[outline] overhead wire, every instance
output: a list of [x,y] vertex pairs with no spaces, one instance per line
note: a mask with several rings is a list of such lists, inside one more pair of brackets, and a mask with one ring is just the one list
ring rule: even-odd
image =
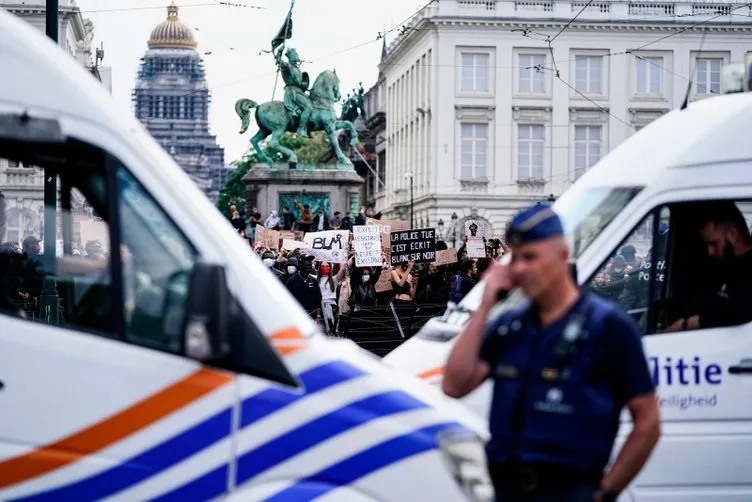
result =
[[[189,4],[181,5],[180,9],[199,7],[230,7],[245,8],[259,10],[266,10],[266,7],[248,4],[234,2],[218,1],[212,1],[214,2],[209,2],[194,4]],[[81,9],[80,13],[97,13],[120,12],[154,10],[166,10],[170,5],[165,5],[163,6],[129,7],[106,9]]]

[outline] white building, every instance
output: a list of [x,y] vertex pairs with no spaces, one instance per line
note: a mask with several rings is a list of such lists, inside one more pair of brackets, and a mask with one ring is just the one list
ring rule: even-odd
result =
[[[0,190],[5,195],[7,210],[7,230],[6,241],[20,241],[29,234],[40,238],[41,224],[43,218],[44,196],[44,180],[42,170],[35,167],[19,165],[15,162],[0,157]],[[103,83],[111,93],[112,87],[111,69],[98,64],[104,54],[93,47],[94,27],[90,20],[85,19],[73,0],[59,0],[59,45]],[[0,7],[19,17],[44,33],[46,29],[46,0],[0,0]],[[75,220],[81,217],[86,219],[86,212],[79,206]],[[74,206],[78,203],[74,195]]]
[[741,61],[752,48],[752,10],[742,2],[673,1],[489,0],[435,0],[406,26],[391,46],[381,68],[385,77],[387,158],[386,187],[376,199],[376,209],[385,211],[387,218],[410,214],[410,177],[412,173],[416,225],[442,228],[451,245],[453,230],[460,230],[463,219],[475,214],[499,236],[510,218],[519,207],[563,192],[599,158],[649,122],[682,104],[690,79],[694,81],[691,100],[719,93],[721,64]]

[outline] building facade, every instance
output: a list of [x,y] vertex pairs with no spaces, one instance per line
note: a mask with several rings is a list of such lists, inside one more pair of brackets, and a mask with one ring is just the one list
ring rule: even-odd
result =
[[[31,166],[25,166],[0,157],[0,190],[5,195],[7,216],[7,229],[6,240],[20,242],[27,236],[42,237],[41,233],[44,209],[44,177],[41,169]],[[94,25],[90,20],[85,19],[73,0],[59,0],[59,45],[83,66],[87,69],[111,92],[112,88],[111,68],[100,66],[104,51],[93,47]],[[46,17],[45,0],[0,0],[0,7],[19,17],[44,33],[46,32]],[[90,218],[85,210],[83,200],[73,194],[74,220],[74,235],[78,235],[79,222]]]
[[216,137],[209,133],[209,108],[211,100],[202,59],[196,50],[196,42],[191,28],[179,21],[178,8],[174,3],[168,7],[167,19],[154,28],[148,42],[148,50],[142,59],[132,97],[134,114],[145,126],[151,134],[185,171],[210,199],[216,201],[220,190],[226,182],[230,171],[224,160],[224,150],[217,144]]
[[449,240],[467,218],[477,218],[496,235],[502,234],[509,219],[519,207],[563,193],[587,169],[640,128],[682,103],[691,79],[691,100],[720,93],[721,65],[743,61],[752,40],[752,19],[749,4],[738,2],[671,1],[487,0],[436,0],[416,15],[391,45],[382,66],[386,91],[386,187],[375,202],[390,218],[410,213],[410,191],[417,225],[436,228]]
[[[386,77],[383,70],[385,66],[381,65],[376,84],[365,93],[365,109],[367,118],[365,125],[369,132],[369,137],[365,147],[371,155],[371,167],[366,174],[363,200],[368,207],[382,206],[385,195],[386,165],[386,120]],[[382,50],[381,63],[385,62],[387,58],[387,50],[385,40]]]

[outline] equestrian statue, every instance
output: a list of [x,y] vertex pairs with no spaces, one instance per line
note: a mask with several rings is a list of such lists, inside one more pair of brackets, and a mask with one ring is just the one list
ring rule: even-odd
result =
[[275,161],[269,157],[261,146],[261,142],[271,135],[267,148],[282,155],[288,159],[291,168],[296,168],[298,160],[294,151],[281,145],[280,140],[285,132],[296,133],[303,137],[308,137],[310,131],[325,131],[329,142],[337,157],[339,166],[352,168],[352,163],[341,150],[336,134],[338,130],[347,129],[350,133],[352,146],[358,146],[358,137],[356,129],[350,121],[338,119],[333,106],[341,100],[340,82],[335,70],[324,70],[315,80],[309,90],[309,75],[300,69],[301,61],[296,50],[292,48],[285,49],[285,41],[290,38],[292,30],[292,6],[281,31],[272,42],[272,53],[279,72],[285,84],[283,101],[272,101],[259,104],[250,99],[239,99],[235,105],[235,110],[242,122],[240,134],[246,133],[250,124],[251,111],[255,109],[255,119],[259,129],[250,141],[260,161],[273,166]]

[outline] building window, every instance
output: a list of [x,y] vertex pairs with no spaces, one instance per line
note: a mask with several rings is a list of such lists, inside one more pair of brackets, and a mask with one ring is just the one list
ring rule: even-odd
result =
[[463,53],[461,57],[462,59],[462,75],[461,88],[462,92],[489,92],[489,63],[490,59],[489,54],[469,53]]
[[636,93],[644,95],[659,95],[663,93],[662,85],[663,57],[638,57],[636,60]]
[[488,124],[468,123],[463,123],[461,126],[461,176],[464,179],[481,178],[486,178],[487,153],[488,143]]
[[518,179],[522,180],[529,179],[542,179],[544,168],[545,130],[544,125],[538,124],[520,124],[518,127],[518,138],[517,142],[518,154]]
[[600,159],[601,155],[602,131],[602,126],[594,126],[584,125],[582,126],[575,126],[575,137],[574,141],[575,149],[575,180],[583,174]]
[[602,94],[603,66],[603,56],[576,56],[575,61],[575,86],[578,91],[584,94]]
[[17,168],[19,167],[19,163],[17,161],[13,160],[8,160],[8,167],[11,168]]
[[720,94],[720,80],[721,68],[723,61],[721,58],[697,58],[696,62],[697,72],[696,78],[697,84],[697,95]]
[[518,92],[523,93],[535,93],[540,94],[546,92],[545,85],[544,69],[542,67],[546,61],[546,56],[543,54],[519,54],[519,69]]

